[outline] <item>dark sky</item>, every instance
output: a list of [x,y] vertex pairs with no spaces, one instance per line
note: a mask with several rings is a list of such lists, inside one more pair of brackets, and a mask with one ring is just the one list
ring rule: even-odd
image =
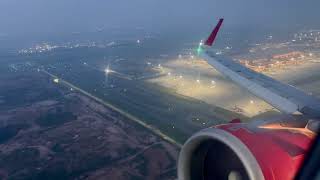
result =
[[4,34],[43,33],[71,32],[76,31],[89,31],[94,29],[99,26],[124,28],[141,27],[152,29],[167,29],[165,30],[184,28],[189,26],[196,27],[204,27],[211,26],[220,17],[226,18],[226,25],[231,26],[274,27],[283,28],[294,28],[298,25],[303,27],[312,28],[316,28],[320,26],[320,0],[0,0],[0,33]]

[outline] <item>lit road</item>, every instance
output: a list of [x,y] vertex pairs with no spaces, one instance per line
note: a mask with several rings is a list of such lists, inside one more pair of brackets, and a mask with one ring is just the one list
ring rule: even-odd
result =
[[92,99],[117,112],[131,120],[139,124],[148,129],[154,133],[170,143],[175,145],[181,148],[182,146],[180,143],[176,142],[176,141],[160,131],[160,130],[155,127],[152,126],[147,124],[141,120],[130,114],[124,111],[105,101],[80,88],[62,79],[61,79],[55,75],[52,74],[45,70],[40,70],[44,73],[48,75],[52,78],[54,79],[58,79],[58,83],[65,86],[69,88],[71,88],[79,92]]

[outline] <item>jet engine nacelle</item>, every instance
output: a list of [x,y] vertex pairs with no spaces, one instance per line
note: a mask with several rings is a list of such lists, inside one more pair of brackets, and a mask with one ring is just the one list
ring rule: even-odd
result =
[[274,121],[254,121],[250,123],[241,123],[234,121],[231,123],[202,130],[190,138],[184,145],[180,153],[178,164],[178,176],[179,180],[209,180],[216,179],[221,180],[225,179],[234,180],[244,180],[248,179],[255,180],[282,180],[293,179],[302,163],[305,155],[308,151],[311,143],[315,136],[315,133],[309,130],[307,121],[296,121],[286,118]]

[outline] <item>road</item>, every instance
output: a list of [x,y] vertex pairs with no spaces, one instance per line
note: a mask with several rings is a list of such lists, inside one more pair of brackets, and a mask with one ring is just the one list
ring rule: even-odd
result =
[[151,131],[165,140],[170,143],[180,148],[182,147],[182,144],[179,143],[162,132],[158,129],[157,128],[145,123],[145,122],[132,115],[113,105],[99,98],[69,82],[60,78],[57,76],[47,71],[42,69],[41,72],[42,72],[54,79],[59,79],[59,84],[63,85],[66,87],[71,88],[94,100],[99,103],[117,112],[131,120],[141,125]]

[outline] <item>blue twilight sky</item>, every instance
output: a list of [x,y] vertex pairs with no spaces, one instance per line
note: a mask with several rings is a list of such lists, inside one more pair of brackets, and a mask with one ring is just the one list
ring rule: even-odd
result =
[[298,27],[316,28],[320,27],[320,1],[318,0],[0,0],[0,33],[5,34],[44,33],[53,33],[83,31],[90,31],[98,27],[112,28],[117,27],[125,29],[129,28],[141,27],[153,30],[160,30],[181,29],[191,27],[203,27],[212,26],[213,22],[221,16],[227,19],[226,24],[230,26],[244,26],[276,28],[294,28]]

